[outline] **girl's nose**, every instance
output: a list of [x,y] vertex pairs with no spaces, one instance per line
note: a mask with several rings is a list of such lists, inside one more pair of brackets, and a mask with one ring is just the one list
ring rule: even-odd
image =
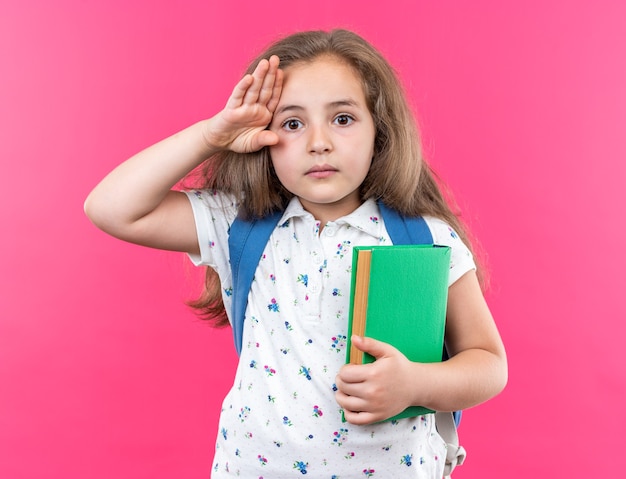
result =
[[332,142],[328,133],[327,129],[323,126],[312,126],[309,130],[309,134],[308,149],[310,153],[320,154],[321,153],[327,153],[332,150]]

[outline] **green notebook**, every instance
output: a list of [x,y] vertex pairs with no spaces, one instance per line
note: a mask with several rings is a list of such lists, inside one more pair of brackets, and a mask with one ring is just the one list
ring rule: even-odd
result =
[[[352,347],[350,339],[353,334],[363,335],[389,343],[405,354],[413,362],[438,362],[442,360],[444,341],[450,259],[450,248],[436,245],[396,245],[386,246],[354,247],[347,352],[347,362],[359,364],[373,362],[374,358],[368,354],[364,354]],[[435,411],[415,405],[389,420],[426,414]]]

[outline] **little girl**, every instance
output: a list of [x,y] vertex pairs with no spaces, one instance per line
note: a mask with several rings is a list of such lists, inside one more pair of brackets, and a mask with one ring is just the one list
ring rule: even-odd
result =
[[[205,294],[193,305],[220,323],[229,322],[232,290],[228,245],[229,228],[236,216],[261,217],[277,210],[284,213],[266,246],[250,291],[243,329],[243,345],[234,385],[223,402],[212,477],[277,478],[307,476],[317,478],[442,478],[446,451],[432,414],[398,421],[384,421],[414,404],[440,411],[464,410],[499,394],[507,380],[506,358],[501,339],[482,294],[472,256],[462,226],[446,204],[427,164],[422,159],[416,127],[401,87],[389,64],[371,45],[354,33],[340,30],[330,32],[304,32],[281,39],[254,61],[220,112],[144,150],[114,169],[91,193],[84,204],[87,215],[98,227],[120,239],[152,247],[187,252],[195,264],[208,266]],[[436,243],[452,247],[445,341],[451,360],[435,364],[413,363],[390,345],[368,338],[352,337],[355,346],[377,358],[369,365],[345,365],[345,355],[352,247],[391,244],[377,200],[407,216],[424,216]],[[204,162],[201,189],[184,192],[173,190],[174,186]]]

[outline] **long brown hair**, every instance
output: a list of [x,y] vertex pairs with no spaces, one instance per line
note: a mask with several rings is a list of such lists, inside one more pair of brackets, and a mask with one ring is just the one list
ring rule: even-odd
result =
[[[330,56],[348,64],[361,80],[368,106],[375,123],[374,155],[370,169],[361,187],[362,200],[373,198],[379,200],[407,216],[433,216],[446,221],[469,246],[466,230],[446,201],[433,171],[424,160],[417,126],[402,87],[392,67],[372,45],[355,33],[340,29],[331,31],[307,31],[288,36],[271,45],[251,63],[246,72],[251,74],[261,59],[276,55],[280,58],[280,67],[285,70],[296,64],[313,62],[321,57]],[[273,211],[284,209],[292,196],[280,183],[272,167],[269,149],[265,147],[258,152],[243,154],[232,152],[221,152],[208,159],[203,166],[198,187],[213,189],[234,194],[239,198],[241,212],[248,217],[262,217]],[[207,268],[205,288],[200,298],[189,303],[204,318],[214,320],[216,326],[226,326],[228,322],[222,299],[219,279],[213,269]]]

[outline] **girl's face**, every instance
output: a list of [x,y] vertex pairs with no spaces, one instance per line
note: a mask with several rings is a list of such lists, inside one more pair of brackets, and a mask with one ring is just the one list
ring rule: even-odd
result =
[[361,204],[359,188],[370,168],[374,150],[375,127],[372,116],[368,109],[363,89],[359,78],[349,66],[332,57],[322,57],[311,63],[294,64],[285,70],[281,97],[269,128],[279,136],[279,142],[269,149],[277,176],[286,189],[298,197],[304,208],[324,223],[353,212]]

